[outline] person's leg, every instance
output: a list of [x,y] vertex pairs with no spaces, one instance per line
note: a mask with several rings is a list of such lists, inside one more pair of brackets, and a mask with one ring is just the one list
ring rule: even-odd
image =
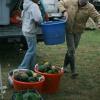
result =
[[82,34],[67,34],[66,37],[67,44],[68,50],[65,56],[64,64],[64,68],[67,68],[67,65],[70,64],[70,68],[71,68],[72,75],[74,75],[74,76],[78,74],[76,74],[76,70],[75,66],[76,68],[75,63],[75,50],[78,46],[81,35]]
[[66,36],[66,40],[68,49],[66,55],[65,56],[64,63],[64,67],[65,73],[68,65],[69,63],[70,65],[70,55],[73,50],[73,53],[75,49],[74,42],[74,35],[69,33],[67,33]]
[[[74,49],[74,53],[69,53],[71,54],[70,59],[70,65],[72,73],[72,77],[74,78],[76,78],[74,77],[78,75],[76,70],[75,59],[75,51]],[[74,34],[74,46],[76,50],[77,48],[78,47],[81,36],[81,34]]]
[[20,65],[19,68],[22,68],[29,69],[31,66],[30,67],[31,59],[33,59],[33,56],[35,52],[34,48],[35,50],[34,45],[35,44],[36,45],[34,42],[34,38],[32,37],[25,37],[27,42],[28,48],[23,60]]
[[33,54],[32,58],[30,62],[30,69],[34,70],[33,69],[36,63],[36,47],[37,43],[36,36],[34,36],[33,39],[34,43],[33,41],[34,48],[33,46]]
[[66,69],[69,63],[69,58],[68,51],[65,55],[64,62],[64,66],[63,64],[64,69]]
[[76,50],[78,46],[81,38],[81,33],[77,34],[75,34],[74,37],[75,48]]

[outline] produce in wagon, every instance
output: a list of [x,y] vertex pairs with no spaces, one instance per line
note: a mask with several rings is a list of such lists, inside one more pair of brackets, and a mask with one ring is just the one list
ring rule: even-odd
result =
[[14,73],[14,79],[15,79],[19,81],[27,82],[28,81],[28,77],[29,77],[27,74],[27,73],[20,71],[22,72],[18,71]]
[[53,74],[60,73],[58,72],[62,69],[60,67],[52,65],[51,63],[47,62],[42,65],[39,65],[38,68],[39,71],[45,73]]
[[41,100],[41,95],[38,93],[31,90],[26,90],[28,91],[21,91],[16,93],[16,91],[14,94],[12,100]]
[[14,79],[18,80],[16,81],[29,82],[34,82],[41,81],[42,80],[42,76],[41,75],[34,72],[30,70],[26,70],[28,71],[18,71],[14,73]]
[[27,70],[26,73],[29,77],[33,76],[33,71],[29,70]]
[[23,96],[23,100],[40,100],[40,95],[39,95],[35,93],[29,92],[25,93]]

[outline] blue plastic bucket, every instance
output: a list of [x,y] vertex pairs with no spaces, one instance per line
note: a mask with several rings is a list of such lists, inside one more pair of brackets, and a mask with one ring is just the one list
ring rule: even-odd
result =
[[43,34],[44,42],[46,45],[55,45],[60,44],[65,42],[65,27],[66,23],[65,25],[66,21],[62,20],[57,20],[59,21],[51,21],[45,22],[41,24],[42,26],[42,30]]

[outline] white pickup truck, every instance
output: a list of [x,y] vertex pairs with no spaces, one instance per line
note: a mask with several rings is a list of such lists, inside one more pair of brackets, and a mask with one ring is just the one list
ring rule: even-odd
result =
[[0,0],[0,43],[9,42],[10,43],[14,42],[26,44],[24,45],[27,46],[26,43],[26,42],[22,34],[21,27],[20,25],[12,24],[11,21],[11,14],[14,9],[16,9],[17,6],[19,1],[21,0]]
[[[23,36],[21,29],[21,25],[20,25],[13,23],[11,17],[12,19],[12,12],[13,14],[15,9],[15,11],[18,10],[22,10],[22,8],[23,0],[0,0],[0,43],[4,42],[5,41],[10,43],[15,42],[24,44],[26,47],[26,42]],[[44,10],[45,8],[46,12],[48,12],[49,17],[57,15],[55,16],[57,16],[58,11],[57,4],[58,0],[40,0],[40,3],[44,5]],[[43,37],[42,34],[37,34],[37,41],[43,41]]]

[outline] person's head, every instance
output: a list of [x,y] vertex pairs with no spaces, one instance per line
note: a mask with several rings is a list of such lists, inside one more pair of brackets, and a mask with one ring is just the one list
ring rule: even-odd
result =
[[88,2],[90,0],[78,0],[79,6],[85,6]]

